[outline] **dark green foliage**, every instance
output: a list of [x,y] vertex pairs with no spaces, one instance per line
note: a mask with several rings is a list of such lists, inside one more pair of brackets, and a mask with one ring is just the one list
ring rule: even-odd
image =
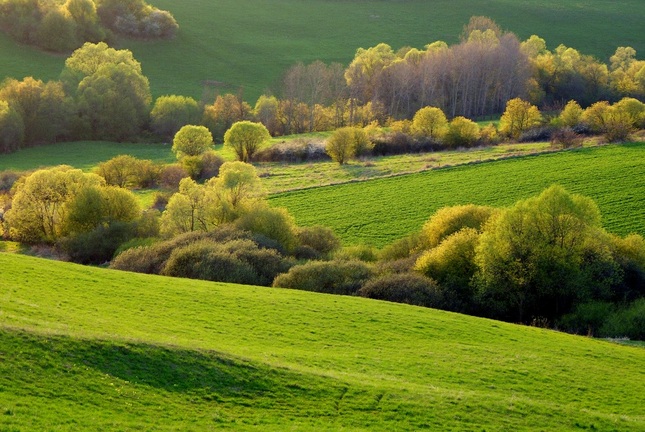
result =
[[16,110],[9,106],[7,102],[0,100],[0,153],[11,153],[17,151],[21,146],[23,142],[25,134],[25,129],[23,120]]
[[256,284],[258,277],[251,265],[224,250],[223,246],[205,241],[196,243],[174,250],[164,266],[162,274],[170,276],[225,282],[232,282],[246,284]]
[[340,247],[340,241],[331,229],[319,225],[317,226],[299,228],[297,234],[297,238],[299,245],[299,252],[303,258],[318,259],[329,255]]
[[645,340],[645,297],[626,305],[617,305],[613,303],[596,301],[581,304],[570,314],[564,315],[557,326],[568,332],[598,337],[621,338],[625,337],[636,340]]
[[357,260],[351,261],[312,261],[291,268],[288,273],[279,275],[273,282],[274,287],[288,288],[333,294],[354,295],[371,276],[373,272],[369,266],[365,263]]
[[92,264],[96,265],[105,263],[111,260],[116,251],[121,244],[129,240],[136,235],[136,223],[115,222],[108,225],[100,225],[90,231],[81,233],[61,240],[61,247],[69,256],[71,261],[82,264]]
[[250,233],[235,229],[230,226],[223,226],[211,232],[191,232],[176,237],[170,240],[128,249],[115,257],[111,264],[111,268],[130,271],[224,282],[229,282],[258,285],[270,285],[277,274],[288,271],[292,264],[275,249],[262,247],[261,240],[256,240]]
[[435,282],[432,280],[417,273],[410,272],[408,273],[398,273],[386,275],[368,281],[357,291],[360,296],[376,299],[427,307],[441,307],[442,303],[442,297]]

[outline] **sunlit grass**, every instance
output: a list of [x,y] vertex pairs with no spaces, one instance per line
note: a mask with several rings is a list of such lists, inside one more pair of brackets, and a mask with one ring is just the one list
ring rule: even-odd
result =
[[629,431],[645,429],[645,380],[641,380],[645,361],[644,349],[433,310],[384,302],[279,289],[252,287],[125,273],[0,253],[0,358],[0,406],[3,428],[23,430],[202,430],[219,427],[237,430],[536,430],[568,430],[587,429]]
[[598,204],[603,216],[603,224],[609,231],[623,235],[633,232],[645,235],[645,183],[642,178],[645,164],[645,143],[620,144],[504,160],[428,171],[409,175],[279,194],[270,198],[274,205],[287,208],[301,225],[323,225],[333,228],[346,244],[364,243],[381,246],[419,229],[430,216],[441,207],[471,203],[484,205],[507,206],[520,199],[539,194],[542,190],[555,183],[560,184],[570,191],[591,197]]

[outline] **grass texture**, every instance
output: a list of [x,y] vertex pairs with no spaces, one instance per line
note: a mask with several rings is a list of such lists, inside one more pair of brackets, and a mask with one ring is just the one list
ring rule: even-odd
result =
[[0,252],[0,430],[231,430],[492,430],[509,431],[560,430],[601,430],[632,431],[645,429],[645,349],[417,307],[363,299],[286,290],[184,280],[98,269]]
[[539,193],[553,183],[560,184],[570,191],[588,196],[596,201],[603,216],[603,225],[611,232],[623,235],[635,232],[645,236],[645,184],[643,177],[645,162],[645,143],[622,144],[517,158],[472,165],[464,165],[397,177],[291,192],[275,195],[271,199],[273,205],[287,208],[300,225],[323,225],[332,228],[347,245],[361,243],[382,246],[419,229],[430,216],[441,207],[471,203],[483,205],[506,206]]
[[[172,0],[152,0],[155,6],[172,12],[180,26],[177,38],[166,41],[123,41],[118,47],[131,49],[142,64],[144,73],[149,77],[154,95],[175,94],[212,99],[212,89],[204,92],[203,80],[219,81],[228,85],[218,90],[236,93],[241,89],[246,100],[253,102],[269,87],[276,91],[283,72],[297,61],[308,63],[317,60],[349,64],[357,48],[373,46],[381,42],[389,43],[395,50],[404,46],[422,47],[437,40],[456,44],[463,25],[474,15],[489,16],[505,29],[514,32],[523,40],[534,34],[545,38],[551,50],[561,43],[606,60],[618,46],[633,46],[641,56],[645,51],[645,42],[638,31],[645,15],[645,3],[640,0],[625,0],[614,2],[604,0],[570,1],[542,0],[492,0],[475,2],[471,0],[414,0],[402,1],[368,0],[276,0],[269,2],[250,0],[195,0],[180,2]],[[66,56],[45,54],[31,48],[16,44],[2,34],[0,38],[0,77],[55,79],[59,76]]]

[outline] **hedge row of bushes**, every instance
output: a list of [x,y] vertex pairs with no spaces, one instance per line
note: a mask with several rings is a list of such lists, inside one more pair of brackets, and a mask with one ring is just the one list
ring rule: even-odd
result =
[[0,3],[0,28],[18,42],[37,46],[46,50],[58,52],[69,52],[87,42],[107,42],[114,39],[114,34],[140,38],[168,38],[174,36],[178,28],[177,22],[169,12],[157,9],[147,4],[142,0],[68,0],[63,3],[53,1],[31,0],[5,0]]

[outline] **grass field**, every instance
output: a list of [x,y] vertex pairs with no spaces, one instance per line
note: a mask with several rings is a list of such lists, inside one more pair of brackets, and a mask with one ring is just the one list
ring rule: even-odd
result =
[[[180,25],[179,33],[175,40],[158,42],[125,41],[121,47],[131,49],[142,64],[155,96],[172,93],[202,98],[204,80],[216,80],[230,84],[223,91],[236,92],[242,86],[245,99],[254,102],[267,87],[274,88],[285,70],[297,61],[309,62],[320,59],[326,62],[336,61],[346,64],[352,59],[357,48],[373,46],[384,41],[396,49],[408,45],[420,48],[436,40],[457,42],[462,27],[472,15],[485,15],[494,19],[504,28],[514,32],[523,40],[535,33],[546,39],[551,50],[561,43],[606,60],[620,46],[633,46],[641,56],[645,53],[645,41],[638,32],[645,14],[645,3],[640,0],[623,0],[616,2],[601,0],[573,1],[539,0],[492,0],[475,2],[471,0],[413,0],[403,1],[369,0],[279,0],[268,2],[249,0],[193,0],[182,2],[171,0],[151,0],[153,5],[172,12]],[[13,43],[5,35],[0,35],[0,77],[10,76],[20,78],[31,75],[43,79],[56,79],[63,66],[65,56],[51,56]]]
[[271,200],[273,205],[287,208],[301,226],[319,224],[333,228],[345,244],[367,243],[379,247],[419,229],[429,216],[441,207],[471,203],[506,207],[518,200],[538,194],[551,184],[559,183],[570,191],[591,197],[599,206],[603,216],[603,224],[609,231],[623,235],[633,232],[645,235],[645,184],[643,177],[645,162],[645,142],[621,145],[613,145],[457,167],[377,180],[297,191],[273,196]]
[[0,252],[0,413],[2,430],[238,430],[489,430],[504,431],[645,430],[645,349],[422,308],[358,298],[334,296],[288,290],[220,284],[110,271]]

